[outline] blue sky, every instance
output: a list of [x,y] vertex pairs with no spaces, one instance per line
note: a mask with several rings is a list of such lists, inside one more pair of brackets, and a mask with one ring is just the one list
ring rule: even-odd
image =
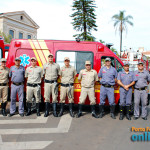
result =
[[[98,31],[91,32],[96,38],[97,41],[101,39],[107,43],[113,43],[115,49],[119,50],[120,39],[118,31],[116,34],[111,18],[113,15],[119,13],[120,10],[125,10],[127,15],[132,15],[134,19],[133,20],[134,26],[132,27],[128,26],[128,30],[127,34],[123,32],[123,49],[131,48],[136,50],[140,47],[144,47],[145,50],[150,50],[149,38],[150,34],[150,10],[149,8],[150,4],[150,0],[142,0],[144,1],[138,0],[96,0],[96,4],[97,6],[96,10]],[[77,34],[75,30],[73,30],[72,22],[72,18],[68,16],[72,14],[72,6],[73,0],[5,0],[0,2],[0,12],[4,12],[19,11],[23,10],[41,27],[38,31],[38,39],[48,39],[69,40],[74,40],[73,34]]]

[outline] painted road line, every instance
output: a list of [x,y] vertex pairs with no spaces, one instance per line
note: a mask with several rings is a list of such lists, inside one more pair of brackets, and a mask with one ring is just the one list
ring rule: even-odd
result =
[[52,143],[54,142],[52,141],[36,141],[22,142],[4,142],[3,143],[2,138],[0,135],[0,150],[11,150],[9,149],[14,150],[16,150],[21,149],[19,150],[24,149],[22,150],[31,149],[35,149],[35,150],[39,149],[43,149]]
[[48,119],[48,117],[44,117],[44,115],[43,115],[39,117],[38,117],[35,119],[24,119],[20,118],[23,120],[17,120],[19,119],[14,120],[16,119],[10,120],[2,120],[0,121],[0,125],[3,124],[28,124],[32,123],[30,124],[34,123],[38,124],[36,123],[46,123]]
[[15,134],[38,134],[43,133],[41,134],[47,133],[45,134],[52,133],[65,133],[69,131],[71,125],[72,119],[69,114],[65,114],[67,115],[63,115],[60,120],[57,128],[30,128],[26,129],[28,128],[24,129],[25,128],[19,129],[0,129],[0,135],[6,135],[10,134],[8,135]]

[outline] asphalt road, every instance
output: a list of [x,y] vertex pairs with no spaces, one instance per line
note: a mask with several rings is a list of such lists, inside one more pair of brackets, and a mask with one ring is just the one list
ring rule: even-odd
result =
[[[42,113],[42,116],[37,118],[35,114],[30,115],[32,116],[22,118],[16,115],[11,118],[7,117],[0,117],[0,133],[1,137],[0,142],[0,150],[23,149],[28,149],[59,150],[128,150],[134,150],[132,149],[141,150],[149,150],[150,142],[135,142],[131,141],[131,136],[136,133],[131,131],[131,127],[135,127],[140,128],[150,127],[150,115],[147,121],[141,119],[128,121],[125,117],[123,121],[119,121],[119,115],[117,110],[117,119],[114,120],[110,118],[109,112],[110,111],[106,110],[106,115],[101,119],[96,119],[92,117],[88,108],[84,108],[84,115],[80,118],[71,118],[68,114],[68,112],[65,112],[64,116],[60,118],[54,118],[52,114],[47,118],[44,118]],[[148,107],[148,112],[150,112],[150,107]]]

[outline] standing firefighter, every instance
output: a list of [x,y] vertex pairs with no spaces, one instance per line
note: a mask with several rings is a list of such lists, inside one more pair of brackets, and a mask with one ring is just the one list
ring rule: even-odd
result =
[[123,120],[124,116],[124,109],[126,106],[126,118],[129,120],[131,120],[130,113],[130,109],[132,97],[132,87],[135,83],[136,80],[134,75],[133,73],[129,71],[129,62],[125,62],[124,65],[124,71],[118,73],[117,82],[120,86],[119,92],[120,94],[120,118],[118,119]]
[[142,108],[142,112],[141,116],[143,120],[147,120],[147,102],[148,98],[147,100],[148,95],[147,90],[148,83],[146,82],[150,82],[150,73],[149,75],[148,71],[144,70],[143,62],[139,61],[138,64],[138,69],[139,70],[135,71],[136,80],[134,92],[134,118],[136,121],[139,117],[140,116],[139,111],[139,104],[141,99]]
[[6,106],[8,95],[8,89],[9,75],[9,68],[6,67],[6,59],[4,58],[2,58],[0,62],[1,62],[0,71],[0,97],[2,100],[1,106],[2,110],[2,114],[3,116],[7,116],[6,111]]
[[47,117],[49,115],[50,103],[50,97],[52,94],[52,102],[53,110],[53,114],[56,118],[58,116],[56,111],[56,107],[58,100],[57,102],[58,92],[58,86],[57,79],[60,74],[60,66],[57,64],[53,62],[53,54],[49,54],[48,59],[49,62],[44,65],[43,68],[43,73],[45,76],[44,92],[45,104],[45,113],[44,117]]
[[99,79],[101,84],[100,93],[100,103],[99,105],[100,113],[99,117],[102,118],[104,114],[104,106],[106,97],[107,95],[110,107],[110,113],[112,118],[115,119],[116,119],[115,115],[114,114],[115,110],[114,93],[114,87],[115,83],[117,80],[117,72],[115,68],[111,66],[111,60],[110,58],[106,58],[105,61],[105,66],[102,68],[100,70],[98,74]]
[[37,116],[40,116],[39,104],[41,101],[41,80],[43,76],[43,72],[41,67],[37,66],[37,61],[35,57],[32,57],[31,60],[31,66],[26,69],[25,76],[27,79],[27,91],[26,89],[27,97],[26,95],[27,101],[27,111],[26,116],[29,116],[31,113],[31,108],[33,95],[35,96],[36,102]]
[[[81,94],[79,100],[79,110],[77,116],[78,119],[81,115],[82,117],[82,104],[84,104],[87,97],[88,94],[88,96],[90,101],[92,116],[96,118],[98,118],[95,112],[95,103],[96,105],[95,98],[95,93],[94,86],[96,82],[97,80],[98,82],[98,78],[97,73],[95,70],[91,69],[91,63],[90,61],[86,61],[85,63],[85,67],[86,69],[81,70],[78,77],[79,82],[81,82]],[[81,80],[82,78],[82,82]]]
[[64,104],[66,99],[66,95],[68,96],[69,104],[69,110],[71,117],[74,117],[73,111],[72,106],[73,108],[74,98],[74,81],[76,77],[76,71],[74,67],[70,65],[70,61],[69,57],[65,57],[64,60],[65,66],[63,66],[60,70],[61,85],[60,98],[60,107],[61,105],[60,111],[58,115],[59,117],[63,115]]
[[16,106],[16,98],[18,92],[19,102],[19,113],[22,118],[24,115],[24,104],[23,100],[24,96],[24,81],[25,69],[24,67],[20,65],[21,61],[22,60],[18,57],[16,57],[15,60],[15,65],[10,68],[9,77],[11,77],[12,84],[11,85],[11,97],[10,112],[9,117],[13,116],[14,114],[15,116]]

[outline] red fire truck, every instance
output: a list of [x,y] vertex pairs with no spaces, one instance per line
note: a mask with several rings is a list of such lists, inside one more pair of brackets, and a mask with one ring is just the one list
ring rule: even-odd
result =
[[[10,67],[14,65],[14,61],[15,57],[20,57],[21,59],[21,66],[22,64],[25,68],[29,66],[30,66],[30,58],[32,57],[36,57],[38,62],[38,64],[42,69],[44,64],[48,61],[48,57],[47,57],[51,52],[54,56],[54,61],[60,65],[61,66],[65,65],[64,64],[64,57],[70,57],[71,62],[70,62],[76,69],[78,74],[81,69],[85,68],[84,64],[86,60],[90,60],[92,63],[92,68],[99,72],[100,68],[104,65],[104,61],[106,57],[110,57],[112,61],[112,66],[116,68],[118,72],[119,71],[122,70],[123,63],[122,62],[109,48],[102,44],[98,42],[78,41],[72,41],[50,40],[42,40],[20,39],[14,39],[16,40],[12,40],[10,46],[7,61],[7,66]],[[74,99],[76,105],[78,103],[81,89],[81,86],[77,78],[76,78],[74,86]],[[95,91],[96,103],[98,104],[100,101],[100,85],[97,81],[97,83],[95,86]],[[115,85],[115,99],[116,105],[118,102],[120,97],[119,94],[119,89],[118,85]],[[42,98],[44,94],[44,87],[42,83]],[[86,104],[89,104],[89,101],[87,97]],[[60,82],[59,78],[57,82]],[[59,101],[59,97],[58,95],[58,99]]]

